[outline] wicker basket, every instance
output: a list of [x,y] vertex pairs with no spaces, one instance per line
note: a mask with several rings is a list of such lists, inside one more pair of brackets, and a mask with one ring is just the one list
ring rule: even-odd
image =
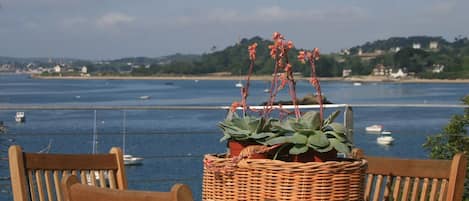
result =
[[277,201],[301,201],[324,200],[363,200],[363,194],[365,175],[367,164],[366,160],[347,160],[341,161],[319,162],[300,163],[296,162],[285,162],[276,160],[264,159],[244,159],[238,162],[234,162],[232,158],[225,158],[221,155],[205,155],[204,160],[204,167],[202,201],[264,201],[268,200]]

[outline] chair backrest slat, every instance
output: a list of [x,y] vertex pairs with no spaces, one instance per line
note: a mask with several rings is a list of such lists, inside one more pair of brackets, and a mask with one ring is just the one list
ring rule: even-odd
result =
[[426,201],[424,200],[428,197],[428,193],[430,182],[430,180],[428,178],[424,178],[423,180],[421,194],[420,201]]
[[436,201],[437,199],[437,192],[438,190],[436,189],[439,189],[440,183],[438,179],[432,179],[431,190],[430,189],[429,201]]
[[45,195],[44,190],[43,179],[41,170],[36,170],[35,173],[35,177],[37,188],[39,199],[39,201],[45,201]]
[[31,195],[31,201],[36,201],[37,198],[36,193],[37,188],[36,188],[33,175],[33,171],[32,170],[28,170],[28,180],[29,188]]
[[53,173],[53,177],[55,189],[57,201],[62,201],[62,193],[60,183],[59,174],[60,174],[58,170],[54,170]]
[[113,170],[110,170],[108,174],[109,174],[109,186],[110,184],[109,188],[114,189],[116,189],[117,183],[116,185],[115,174]]
[[54,200],[53,197],[53,192],[52,183],[50,177],[51,179],[51,175],[50,170],[46,170],[45,172],[44,170],[45,185],[46,190],[48,199],[50,201]]
[[402,177],[398,176],[395,178],[395,182],[393,188],[393,200],[397,200],[397,197],[398,199],[400,192],[401,194],[401,185]]
[[61,186],[61,178],[71,175],[75,175],[82,180],[82,183],[97,186],[122,190],[127,189],[127,182],[125,174],[122,151],[118,148],[112,148],[109,154],[55,154],[33,153],[23,152],[20,146],[14,145],[9,148],[9,157],[13,194],[14,201],[63,201]]
[[383,177],[382,175],[377,175],[376,178],[377,176],[375,183],[373,199],[373,201],[378,201],[378,199],[380,196],[381,192],[381,188]]
[[362,151],[357,149],[352,152],[352,156],[356,158],[365,158],[368,162],[367,178],[365,188],[365,201],[389,200],[400,201],[408,200],[415,201],[461,201],[464,189],[464,181],[466,172],[467,160],[463,153],[459,153],[454,156],[452,160],[423,160],[377,157],[369,157],[364,155]]

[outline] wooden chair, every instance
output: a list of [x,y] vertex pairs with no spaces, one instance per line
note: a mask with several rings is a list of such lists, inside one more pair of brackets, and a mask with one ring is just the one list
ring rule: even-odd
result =
[[356,158],[365,158],[368,162],[368,166],[365,190],[364,195],[366,201],[391,200],[395,201],[400,200],[405,201],[409,200],[416,201],[461,201],[464,190],[464,183],[466,172],[467,160],[463,153],[459,153],[454,156],[452,160],[417,160],[393,158],[364,156],[362,150],[356,149],[352,155]]
[[134,201],[193,201],[192,193],[190,189],[187,185],[181,184],[177,184],[173,186],[170,192],[160,192],[142,191],[120,190],[113,189],[99,188],[79,183],[77,176],[72,175],[70,176],[68,175],[62,178],[62,187],[63,191],[64,201]]
[[59,201],[63,201],[61,190],[61,177],[72,174],[80,177],[82,183],[90,185],[115,189],[123,190],[127,189],[127,183],[122,152],[120,148],[112,148],[109,154],[52,154],[26,153],[22,151],[21,146],[14,145],[9,148],[9,162],[11,178],[11,183],[14,201],[51,201],[55,200]]

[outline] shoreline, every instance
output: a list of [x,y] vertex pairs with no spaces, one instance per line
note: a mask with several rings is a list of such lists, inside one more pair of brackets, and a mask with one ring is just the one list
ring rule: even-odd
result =
[[[237,80],[245,80],[245,76],[219,76],[209,75],[195,76],[189,75],[173,76],[169,75],[161,76],[98,76],[83,77],[79,76],[49,76],[31,75],[31,78],[38,79],[51,79],[74,80]],[[331,81],[354,82],[361,82],[365,83],[380,82],[413,83],[469,83],[469,79],[456,79],[452,80],[448,79],[421,79],[417,78],[395,79],[390,79],[386,77],[376,76],[356,76],[347,78],[339,77],[319,77],[318,79],[321,81]],[[264,75],[266,76],[252,76],[251,79],[252,80],[270,81],[272,77]],[[308,77],[297,77],[296,80],[308,80]]]

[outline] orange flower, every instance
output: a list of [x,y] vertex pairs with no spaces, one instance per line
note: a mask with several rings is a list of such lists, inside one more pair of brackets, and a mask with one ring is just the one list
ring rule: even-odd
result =
[[297,57],[299,61],[303,63],[304,65],[305,61],[305,51],[299,51],[299,53]]
[[270,55],[274,60],[276,58],[277,50],[275,45],[269,45],[268,47],[270,50]]
[[256,51],[257,43],[253,43],[252,45],[248,47],[249,52],[249,56],[252,61],[254,61],[256,58]]
[[278,32],[274,32],[272,37],[274,41],[278,40],[279,39],[283,39],[284,37]]
[[234,112],[238,109],[236,108],[242,106],[242,104],[236,101],[235,101],[231,104],[230,109],[231,110],[229,111]]
[[318,86],[319,82],[319,80],[315,78],[311,78],[310,81],[310,83],[314,86]]

